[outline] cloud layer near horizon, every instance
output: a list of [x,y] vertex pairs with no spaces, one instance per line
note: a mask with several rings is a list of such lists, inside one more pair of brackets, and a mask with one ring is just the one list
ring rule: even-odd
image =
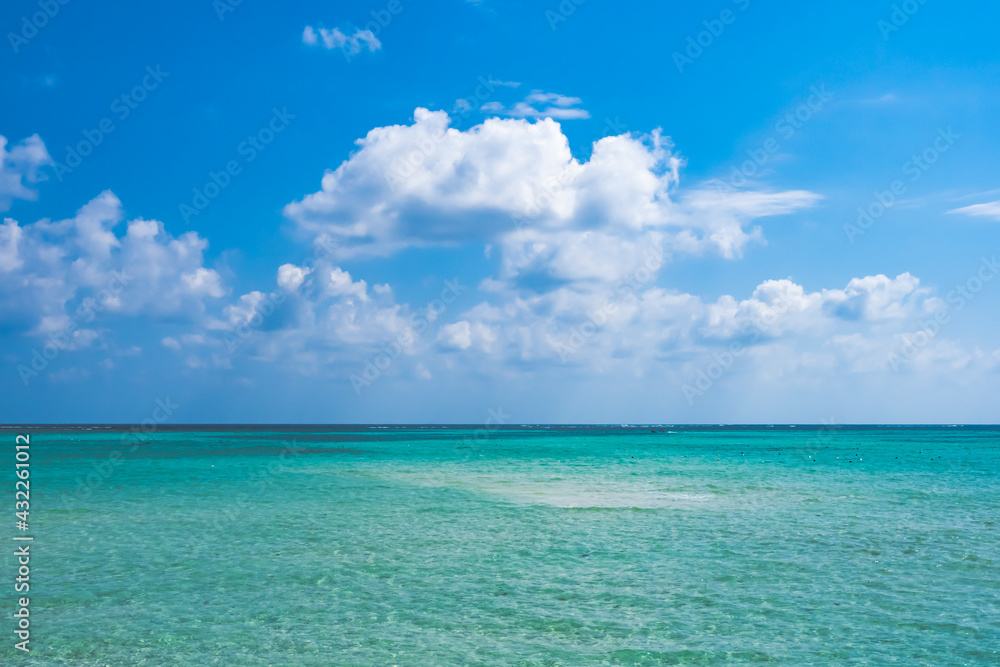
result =
[[[76,319],[86,299],[102,299],[101,310],[115,316],[74,326],[68,349],[114,344],[108,331],[122,318],[140,318],[153,330],[157,321],[184,322],[185,334],[153,335],[141,353],[176,355],[189,368],[231,369],[236,358],[243,364],[275,364],[302,374],[348,378],[392,347],[395,373],[418,383],[465,368],[495,379],[560,367],[569,375],[625,377],[659,374],[681,385],[737,349],[748,370],[763,375],[889,372],[892,357],[904,349],[907,370],[995,369],[999,355],[968,348],[937,333],[915,348],[911,341],[927,320],[948,308],[943,300],[911,274],[859,276],[846,285],[811,291],[788,279],[765,280],[750,294],[707,299],[662,285],[660,269],[682,254],[737,261],[751,244],[764,242],[759,219],[806,210],[821,199],[814,192],[748,190],[722,195],[704,186],[682,187],[682,164],[661,132],[601,138],[586,162],[574,158],[559,123],[551,119],[492,118],[463,132],[451,127],[447,113],[416,109],[412,124],[375,128],[357,142],[358,150],[322,177],[321,189],[285,206],[285,214],[313,250],[312,259],[275,267],[273,282],[239,296],[203,258],[209,241],[192,231],[173,238],[157,220],[126,219],[119,199],[104,191],[67,220],[21,224],[8,218],[0,228],[1,326],[8,331],[50,340]],[[442,297],[426,304],[397,303],[391,285],[369,285],[363,275],[364,258],[421,249],[468,246],[487,255],[480,285],[442,285]],[[27,199],[48,157],[41,139],[33,136],[4,155],[1,197]],[[447,291],[473,300],[461,310],[444,296]],[[106,298],[100,295],[123,277],[121,288]]]

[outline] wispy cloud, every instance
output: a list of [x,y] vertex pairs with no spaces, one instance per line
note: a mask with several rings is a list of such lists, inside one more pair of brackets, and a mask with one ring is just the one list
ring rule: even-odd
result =
[[509,87],[516,88],[520,86],[522,82],[514,81],[506,81],[498,80],[490,78],[488,81],[489,84]]
[[590,119],[590,113],[584,109],[578,107],[583,101],[579,98],[534,89],[524,100],[508,107],[499,102],[490,102],[480,107],[483,112],[520,118]]
[[337,28],[330,29],[322,28],[315,29],[311,26],[306,26],[303,32],[302,41],[308,45],[318,45],[322,41],[322,46],[327,49],[339,48],[352,55],[356,55],[366,48],[371,52],[381,49],[381,43],[375,36],[371,30],[356,29],[351,35],[346,34]]
[[962,214],[970,216],[991,218],[995,220],[1000,220],[1000,201],[992,201],[994,202],[983,203],[955,209],[947,212],[953,214]]
[[53,163],[40,137],[35,134],[15,144],[8,150],[8,139],[0,134],[0,212],[7,210],[14,199],[36,200],[37,194],[29,185],[45,179],[44,175],[39,172],[40,168]]

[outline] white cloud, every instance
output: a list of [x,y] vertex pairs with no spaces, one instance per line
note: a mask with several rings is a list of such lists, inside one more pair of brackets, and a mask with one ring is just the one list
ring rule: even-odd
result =
[[466,319],[458,322],[442,327],[439,337],[440,340],[449,346],[458,349],[465,350],[470,348],[472,343],[471,325]]
[[192,231],[175,238],[167,234],[159,221],[137,219],[126,222],[124,234],[115,233],[125,219],[120,200],[107,190],[78,210],[74,217],[56,222],[45,219],[23,226],[8,218],[0,229],[0,326],[44,335],[63,330],[72,320],[82,331],[76,333],[85,337],[97,335],[83,325],[95,320],[103,313],[146,315],[194,320],[205,312],[205,300],[222,297],[225,293],[218,273],[203,266],[203,253],[208,243]]
[[41,167],[53,164],[44,144],[37,133],[13,145],[10,150],[7,149],[8,139],[0,134],[0,212],[8,211],[14,199],[33,200],[37,199],[37,192],[28,186],[45,178],[39,171]]
[[[261,304],[267,300],[268,295],[256,290],[240,296],[235,303],[227,306],[223,310],[224,317],[229,328],[234,328],[251,323],[255,315],[260,309]],[[203,340],[199,337],[184,341],[190,344],[203,344]]]
[[488,354],[493,352],[494,345],[498,340],[498,327],[490,325],[480,321],[472,322],[462,320],[442,327],[437,339],[446,347],[462,350],[467,350],[474,347]]
[[[598,140],[588,162],[575,160],[558,122],[492,118],[464,132],[450,127],[448,114],[416,109],[413,124],[376,128],[358,142],[359,150],[323,178],[321,190],[287,206],[284,212],[305,234],[334,246],[336,256],[390,255],[405,248],[453,245],[473,241],[489,244],[501,255],[497,275],[486,279],[480,289],[493,296],[455,321],[452,316],[439,323],[434,339],[442,353],[483,354],[501,366],[509,360],[558,361],[560,338],[624,289],[624,298],[608,323],[625,343],[622,349],[591,348],[592,362],[601,365],[615,355],[635,360],[655,358],[665,338],[676,340],[681,326],[688,346],[721,334],[710,327],[710,315],[729,304],[705,305],[696,296],[671,294],[653,286],[657,272],[674,254],[715,252],[725,257],[738,257],[747,244],[763,235],[751,222],[767,216],[788,214],[815,204],[819,197],[809,192],[742,192],[723,196],[698,188],[684,191],[679,188],[681,160],[671,153],[669,141],[656,132],[644,137],[625,135]],[[341,298],[353,295],[356,308],[368,287],[336,269],[329,274],[327,294]],[[740,304],[734,303],[729,319],[751,317],[756,302]],[[765,284],[755,298],[766,301],[777,287]],[[844,302],[863,299],[853,291],[834,296]],[[570,104],[576,101],[545,97],[548,102]]]
[[[823,290],[823,303],[829,313],[842,319],[875,321],[890,319],[899,320],[921,314],[926,314],[944,306],[944,302],[929,296],[929,290],[919,288],[919,280],[907,272],[891,280],[883,275],[852,279],[845,290]],[[924,311],[916,312],[913,305],[919,301],[926,304]]]
[[990,202],[963,207],[949,211],[949,213],[956,214],[962,214],[970,216],[987,217],[996,220],[1000,220],[1000,201]]
[[[852,279],[845,288],[808,292],[790,279],[763,281],[748,298],[740,300],[728,294],[708,302],[698,296],[648,285],[635,288],[624,281],[604,291],[586,292],[565,286],[540,294],[501,294],[495,302],[483,302],[458,316],[458,321],[442,327],[437,339],[449,354],[473,355],[461,364],[501,373],[527,362],[537,369],[549,364],[584,369],[597,374],[668,373],[684,380],[736,343],[748,350],[744,364],[760,373],[773,373],[778,366],[789,372],[823,366],[825,371],[889,372],[889,355],[899,348],[899,336],[914,332],[945,304],[909,273],[892,278],[881,275]],[[926,347],[925,355],[932,356],[948,344],[941,337]]]
[[322,42],[322,46],[327,49],[339,48],[351,55],[356,55],[366,48],[369,52],[373,52],[381,48],[381,43],[375,36],[371,30],[355,29],[353,33],[349,35],[336,28],[331,29],[321,28],[315,29],[311,26],[306,26],[303,32],[302,41],[308,45],[316,45]]
[[692,230],[692,235],[684,231],[678,233],[675,241],[678,247],[696,253],[712,248],[726,258],[740,257],[744,248],[751,242],[761,240],[762,235],[758,227],[748,228],[747,223],[758,219],[789,214],[812,207],[822,198],[817,194],[801,190],[777,192],[755,191],[741,191],[729,193],[721,193],[713,189],[696,189],[680,195],[677,213],[678,222]]
[[227,349],[228,342],[239,336],[241,351],[259,361],[283,364],[309,375],[352,364],[363,364],[365,355],[377,350],[388,341],[399,340],[402,354],[412,354],[418,337],[410,310],[394,302],[388,285],[378,285],[370,290],[365,280],[354,280],[348,272],[325,261],[317,261],[311,268],[287,264],[282,266],[277,279],[280,291],[264,292],[257,290],[244,294],[221,310],[221,317],[206,319],[207,335],[196,340],[182,338],[180,342],[205,366],[214,354],[214,366],[219,366],[219,359],[230,357],[234,349]]
[[522,83],[518,81],[505,81],[489,78],[488,81],[489,84],[502,86],[514,88],[518,88]]
[[[285,213],[305,236],[334,248],[330,259],[279,265],[271,284],[228,300],[220,274],[204,265],[205,240],[192,231],[174,239],[157,220],[126,219],[120,200],[104,191],[69,219],[24,225],[7,218],[0,229],[0,327],[41,335],[63,330],[88,298],[99,297],[106,313],[187,322],[188,332],[156,337],[189,368],[226,369],[237,361],[224,336],[243,329],[241,354],[256,362],[280,364],[306,374],[357,369],[387,344],[396,345],[410,378],[448,378],[464,366],[492,378],[549,368],[619,379],[654,374],[685,380],[735,342],[749,350],[742,365],[758,379],[851,372],[887,372],[887,357],[945,303],[911,274],[854,277],[841,288],[810,290],[790,279],[767,280],[742,294],[708,298],[663,287],[660,268],[682,254],[738,258],[754,241],[763,241],[761,219],[805,210],[820,197],[806,191],[746,191],[722,195],[703,186],[681,187],[681,161],[661,134],[609,136],[595,143],[588,161],[576,160],[557,121],[493,118],[463,132],[450,127],[448,114],[417,109],[412,124],[375,128],[358,142],[358,150],[322,179],[322,189],[286,206]],[[480,287],[480,301],[474,307],[425,314],[395,300],[391,287],[363,279],[364,265],[342,268],[344,258],[471,243],[489,244],[497,260]],[[997,366],[1000,353],[981,354],[941,335],[916,352],[907,367],[915,372]],[[76,327],[70,347],[99,346],[108,321]],[[570,107],[580,101],[534,92],[531,103]],[[23,179],[35,178],[26,164],[44,164],[36,146],[33,161],[19,157]],[[124,290],[107,290],[124,276]]]
[[0,272],[10,272],[19,268],[23,265],[23,261],[20,256],[19,247],[23,237],[24,232],[13,219],[6,218],[3,225],[0,228]]
[[312,270],[296,266],[292,264],[285,264],[279,267],[277,279],[278,284],[281,288],[289,291],[293,291],[299,288],[303,283],[306,277]]
[[363,302],[369,300],[366,280],[362,280],[353,282],[350,274],[338,267],[334,267],[329,273],[329,280],[327,289],[330,294],[337,296],[341,296],[354,297]]
[[[765,374],[884,370],[887,354],[916,323],[943,304],[912,275],[855,277],[844,287],[810,292],[790,279],[767,280],[742,299],[727,295],[711,300],[659,286],[657,273],[674,255],[715,253],[733,259],[763,234],[755,220],[802,210],[818,201],[813,193],[748,191],[721,196],[702,187],[680,188],[681,162],[662,135],[606,137],[596,143],[589,161],[574,160],[558,122],[493,118],[465,132],[450,128],[447,114],[417,109],[413,124],[373,129],[350,158],[324,176],[322,190],[287,206],[286,213],[304,233],[333,247],[333,259],[279,266],[271,289],[249,291],[222,307],[216,300],[225,292],[217,273],[202,265],[205,242],[193,233],[172,240],[157,221],[131,220],[124,235],[115,233],[124,218],[119,201],[105,192],[68,220],[21,227],[9,220],[0,230],[0,267],[46,266],[41,257],[51,257],[49,296],[37,300],[54,306],[36,315],[38,329],[57,327],[84,285],[98,289],[111,268],[132,275],[141,289],[121,291],[107,308],[119,313],[196,312],[191,332],[160,341],[193,368],[227,368],[233,351],[225,351],[224,334],[250,328],[242,352],[259,362],[280,363],[310,375],[330,368],[359,367],[385,344],[395,341],[414,378],[448,375],[457,359],[488,374],[509,374],[519,367],[569,367],[595,374],[689,373],[735,341],[748,346],[747,365]],[[482,301],[470,309],[425,316],[395,301],[389,285],[372,285],[336,264],[338,258],[468,242],[490,243],[499,255],[496,272],[482,283]],[[960,347],[948,350],[942,338],[920,354],[929,363],[968,363]],[[416,151],[422,156],[397,181],[389,177]]]
[[723,197],[705,190],[678,191],[681,160],[671,153],[669,141],[656,132],[642,138],[624,134],[596,141],[590,161],[580,162],[572,156],[566,136],[554,120],[490,119],[464,132],[450,127],[448,114],[417,108],[413,124],[375,128],[357,142],[359,150],[322,179],[322,190],[286,206],[285,213],[306,234],[329,241],[342,259],[362,255],[390,255],[404,248],[454,245],[471,241],[496,244],[503,260],[500,280],[509,281],[541,274],[557,280],[613,280],[632,267],[651,250],[669,254],[715,251],[726,257],[738,257],[746,245],[762,236],[759,229],[748,224],[759,217],[786,214],[812,205],[820,198],[809,192],[743,192]]
[[[508,107],[499,102],[494,101],[483,104],[479,109],[485,113],[490,113],[519,118],[551,118],[563,120],[590,118],[590,113],[578,106],[583,103],[580,98],[568,96],[537,90],[533,90],[524,100]],[[492,83],[515,86],[519,84],[490,81]]]

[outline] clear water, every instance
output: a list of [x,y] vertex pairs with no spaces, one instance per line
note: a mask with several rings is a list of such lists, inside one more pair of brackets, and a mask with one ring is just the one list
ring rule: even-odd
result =
[[[0,663],[51,665],[627,665],[776,663],[790,665],[1000,665],[1000,430],[985,428],[761,429],[648,429],[546,428],[482,431],[437,428],[273,429],[162,431],[142,439],[105,430],[32,430],[32,656],[13,651],[12,620],[0,653]],[[117,466],[106,463],[112,451],[122,452]],[[17,598],[7,585],[5,609]]]

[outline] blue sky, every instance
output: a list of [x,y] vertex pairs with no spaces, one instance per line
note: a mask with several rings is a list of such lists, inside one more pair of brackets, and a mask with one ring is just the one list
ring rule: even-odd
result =
[[9,2],[1,12],[0,203],[0,421],[137,422],[169,398],[173,422],[483,422],[500,409],[506,422],[996,422],[995,396],[1000,376],[998,304],[1000,71],[994,33],[1000,10],[994,3],[763,3],[747,0],[696,3],[496,2],[238,3],[49,3]]

